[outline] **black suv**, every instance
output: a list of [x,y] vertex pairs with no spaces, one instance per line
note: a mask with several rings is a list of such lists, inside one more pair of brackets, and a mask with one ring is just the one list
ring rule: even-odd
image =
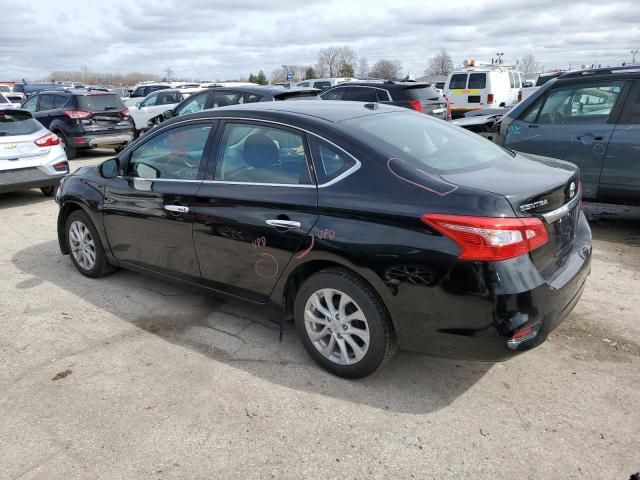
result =
[[79,148],[112,147],[118,152],[133,139],[133,123],[129,115],[128,109],[117,95],[111,93],[74,89],[75,90],[45,91],[33,95],[23,103],[22,108],[31,112],[36,119],[51,131],[59,136],[64,147],[68,159],[74,159]]
[[384,103],[412,109],[435,117],[444,120],[448,120],[450,116],[446,98],[429,84],[410,81],[383,81],[346,82],[324,91],[319,97],[324,100],[343,100],[374,103]]

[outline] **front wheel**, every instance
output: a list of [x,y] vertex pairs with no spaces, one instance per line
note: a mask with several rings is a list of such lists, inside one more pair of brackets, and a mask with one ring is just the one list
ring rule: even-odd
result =
[[66,240],[68,249],[73,263],[80,273],[91,278],[98,278],[106,275],[114,271],[115,267],[108,262],[103,245],[93,223],[88,215],[83,210],[76,210],[67,217],[65,225]]
[[51,186],[41,187],[40,189],[43,194],[44,195],[49,197],[55,195],[58,187],[57,185],[55,186]]
[[392,357],[395,352],[396,341],[392,326],[383,304],[371,288],[359,278],[346,270],[336,269],[326,269],[312,276],[303,284],[297,293],[294,308],[294,316],[297,331],[307,351],[318,364],[333,374],[348,378],[362,378],[372,373]]

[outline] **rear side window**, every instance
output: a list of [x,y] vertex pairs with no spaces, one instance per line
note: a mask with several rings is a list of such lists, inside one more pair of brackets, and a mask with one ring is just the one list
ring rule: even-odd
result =
[[190,97],[177,111],[177,115],[182,115],[186,114],[199,112],[204,110],[205,106],[209,93],[210,92],[206,92],[201,94]]
[[351,87],[348,94],[342,99],[346,100],[364,102],[377,102],[378,100],[376,89],[364,87]]
[[0,94],[0,104],[3,103],[9,103],[9,100],[7,98],[4,94]]
[[337,87],[339,88],[334,88],[327,91],[320,95],[323,100],[343,100],[346,98],[346,94],[348,89],[345,87],[341,87],[343,88]]
[[486,89],[486,73],[471,73],[469,76],[468,89]]
[[67,103],[69,97],[62,95],[55,95],[54,100],[54,108],[56,109],[64,107]]
[[388,158],[397,158],[416,171],[431,171],[437,173],[448,173],[462,169],[474,168],[493,161],[506,159],[511,160],[512,156],[503,149],[479,136],[427,116],[413,113],[396,112],[359,117],[344,121],[343,124],[353,128],[351,131],[365,143],[378,146]]
[[440,94],[434,87],[430,86],[424,86],[416,88],[401,88],[393,91],[392,96],[393,100],[412,100],[416,99],[422,101],[420,102],[425,102],[429,100],[436,100],[440,98]]
[[259,102],[263,96],[252,93],[244,92],[228,92],[215,92],[213,96],[213,107],[221,107],[231,105]]
[[313,87],[316,88],[323,89],[323,90],[328,88],[331,87],[331,82],[327,81],[321,81],[317,82],[314,82]]
[[24,113],[16,112],[8,113],[10,112],[0,112],[0,137],[6,136],[31,134],[43,128],[42,125],[30,116]]
[[54,108],[54,95],[45,94],[40,96],[40,102],[38,107],[38,111],[42,111],[51,110]]
[[111,94],[98,94],[94,95],[81,95],[77,96],[77,104],[80,109],[94,112],[105,111],[118,111],[123,110],[125,106],[117,95]]
[[515,88],[515,81],[513,72],[508,72],[510,84],[510,88]]
[[354,166],[356,162],[352,157],[336,147],[324,141],[313,136],[309,136],[309,143],[319,184],[324,184],[330,182],[344,173]]
[[636,82],[635,92],[632,92],[628,99],[626,107],[622,117],[619,123],[628,124],[640,124],[640,83]]
[[451,77],[449,85],[449,89],[464,89],[466,88],[467,80],[467,74],[455,74]]

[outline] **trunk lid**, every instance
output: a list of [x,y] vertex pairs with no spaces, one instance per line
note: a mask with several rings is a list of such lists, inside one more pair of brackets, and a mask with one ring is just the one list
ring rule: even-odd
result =
[[546,225],[550,240],[543,246],[531,252],[531,257],[538,270],[546,277],[563,264],[563,260],[570,253],[578,219],[579,189],[579,169],[574,164],[550,158],[527,154],[518,154],[512,161],[500,162],[479,171],[441,175],[445,180],[455,184],[487,191],[504,196],[510,203],[517,217],[537,217]]
[[77,97],[78,108],[84,111],[91,112],[91,116],[85,119],[80,120],[80,124],[87,133],[96,134],[115,134],[127,131],[132,128],[130,118],[122,113],[127,108],[116,94],[92,93],[93,94],[83,95]]

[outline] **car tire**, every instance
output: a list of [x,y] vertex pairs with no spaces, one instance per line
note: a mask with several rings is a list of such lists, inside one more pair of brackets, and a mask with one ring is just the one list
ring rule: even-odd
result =
[[59,136],[62,146],[64,149],[68,160],[71,160],[77,157],[77,149],[70,144],[68,139],[63,133],[59,132],[54,132]]
[[43,194],[44,195],[48,197],[54,196],[57,190],[58,186],[54,185],[55,186],[49,186],[41,187],[40,189]]
[[353,379],[368,376],[393,357],[396,350],[396,337],[386,309],[372,288],[361,279],[347,270],[332,268],[318,272],[305,281],[297,292],[294,307],[294,318],[297,332],[306,350],[317,363],[329,372],[338,376]]
[[65,224],[65,239],[72,262],[79,272],[88,277],[95,278],[102,277],[111,273],[117,269],[117,268],[109,263],[106,256],[105,251],[95,227],[89,216],[83,210],[75,210],[67,218]]

